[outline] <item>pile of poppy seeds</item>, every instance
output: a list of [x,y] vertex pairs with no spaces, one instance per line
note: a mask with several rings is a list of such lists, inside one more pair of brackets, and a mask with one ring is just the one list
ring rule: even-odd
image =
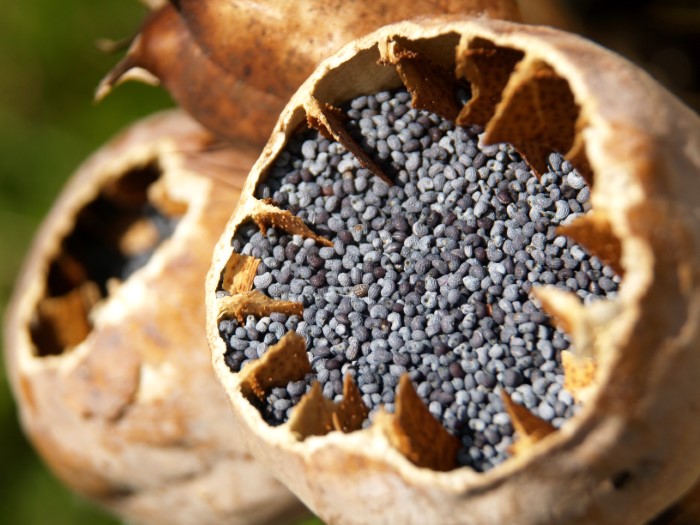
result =
[[305,336],[313,372],[306,379],[273,389],[261,410],[270,425],[282,424],[314,381],[319,381],[327,398],[341,399],[343,376],[352,374],[372,415],[381,405],[392,412],[398,380],[406,372],[431,413],[462,443],[457,462],[483,472],[507,458],[514,431],[499,395],[500,389],[557,428],[577,409],[571,396],[564,388],[560,352],[571,345],[567,335],[556,328],[529,294],[533,286],[550,285],[575,292],[585,302],[615,294],[620,281],[613,271],[572,241],[557,234],[556,227],[589,210],[589,187],[567,161],[554,154],[549,157],[549,171],[538,180],[517,153],[506,144],[478,148],[478,129],[460,128],[434,114],[410,108],[410,94],[400,91],[359,97],[348,104],[346,125],[363,147],[377,158],[395,183],[390,186],[365,168],[342,146],[311,130],[292,138],[266,180],[258,184],[257,195],[302,218],[314,231],[333,242],[332,248],[270,228],[265,236],[250,222],[239,227],[232,241],[234,251],[261,259],[253,287],[275,299],[303,303],[303,317],[275,314],[261,318],[248,317],[243,327],[233,319],[220,320],[219,332],[227,344],[226,361],[233,373],[261,355],[291,329]]

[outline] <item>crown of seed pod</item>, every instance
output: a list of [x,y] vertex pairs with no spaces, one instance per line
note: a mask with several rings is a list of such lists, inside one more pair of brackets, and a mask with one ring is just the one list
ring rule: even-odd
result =
[[98,151],[76,173],[46,219],[34,243],[15,290],[5,328],[8,371],[26,433],[48,465],[67,485],[132,521],[148,524],[239,524],[291,522],[307,511],[247,453],[239,438],[226,398],[212,373],[204,330],[203,284],[216,236],[239,197],[243,179],[253,161],[249,152],[216,144],[212,136],[182,112],[169,112],[140,121]]
[[444,18],[399,23],[357,40],[321,64],[290,101],[245,184],[241,200],[217,246],[207,284],[207,328],[216,374],[224,385],[251,451],[317,514],[332,523],[595,524],[646,523],[688,492],[700,475],[698,400],[698,231],[700,119],[644,73],[614,54],[578,37],[550,29],[488,20]]

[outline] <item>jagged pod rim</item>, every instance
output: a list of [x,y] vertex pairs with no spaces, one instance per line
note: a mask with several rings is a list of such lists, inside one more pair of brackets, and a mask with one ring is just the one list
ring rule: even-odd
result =
[[[420,502],[407,499],[395,514],[408,517],[417,506],[426,512],[416,519],[447,516],[420,504],[449,497],[454,505],[473,505],[476,523],[496,523],[506,515],[494,513],[489,521],[479,521],[479,509],[485,512],[493,494],[508,495],[510,509],[522,508],[536,496],[540,510],[530,511],[546,522],[595,516],[602,523],[636,522],[651,517],[687,489],[700,473],[700,422],[694,417],[682,422],[680,412],[691,413],[699,391],[692,378],[700,363],[691,350],[698,341],[698,219],[689,212],[700,199],[692,177],[700,165],[700,119],[643,72],[601,47],[561,31],[506,22],[446,17],[405,22],[389,26],[350,44],[321,64],[292,99],[278,121],[275,131],[247,179],[240,204],[216,247],[207,285],[208,332],[215,370],[227,391],[254,454],[276,469],[275,473],[323,517],[342,516],[349,523],[363,523],[360,518],[330,511],[328,501],[335,497],[340,508],[360,500],[367,490],[351,488],[358,470],[366,481],[392,477],[394,489],[371,486],[379,491],[406,490],[412,499],[422,491]],[[575,349],[587,332],[592,335],[586,343],[598,360],[597,385],[583,410],[559,431],[483,475],[464,467],[444,474],[417,468],[392,448],[377,426],[350,434],[334,433],[299,441],[284,427],[271,428],[240,392],[240,381],[223,362],[224,346],[218,334],[218,313],[215,292],[231,252],[230,241],[234,230],[255,208],[254,189],[302,122],[314,98],[332,104],[397,85],[395,75],[383,75],[372,63],[391,54],[393,43],[404,40],[445,51],[459,40],[466,45],[473,37],[525,52],[523,61],[544,62],[566,81],[580,109],[577,135],[584,139],[586,155],[595,175],[591,198],[595,214],[606,221],[623,248],[620,263],[625,275],[618,298],[581,309],[572,335]],[[616,491],[621,478],[631,479],[634,490]],[[641,474],[634,469],[646,461],[652,465]],[[552,490],[564,478],[570,483],[566,489]],[[661,393],[672,398],[672,409],[666,406]],[[364,68],[372,69],[372,73],[349,75]],[[657,311],[660,318],[649,324],[650,314]],[[675,445],[664,451],[665,440]],[[668,284],[674,292],[661,293]],[[610,516],[598,515],[607,508]]]

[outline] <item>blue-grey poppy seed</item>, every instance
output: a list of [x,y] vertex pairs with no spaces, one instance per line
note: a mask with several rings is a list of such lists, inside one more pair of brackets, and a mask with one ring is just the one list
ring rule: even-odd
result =
[[[513,431],[494,388],[504,387],[531,409],[548,406],[560,422],[574,413],[574,398],[561,397],[559,351],[569,345],[567,336],[550,326],[547,318],[528,297],[533,285],[550,284],[569,287],[578,294],[615,294],[620,279],[575,244],[555,234],[557,225],[588,208],[588,188],[570,164],[553,155],[548,161],[553,170],[538,181],[515,151],[502,144],[479,150],[477,130],[458,128],[424,111],[408,110],[409,94],[384,92],[376,96],[363,96],[348,103],[348,131],[386,165],[395,183],[389,186],[361,167],[345,149],[311,131],[293,139],[258,192],[308,221],[334,244],[328,249],[272,229],[263,237],[254,227],[240,228],[231,244],[238,252],[253,253],[264,261],[255,284],[263,285],[272,276],[265,292],[304,303],[304,318],[290,324],[304,335],[315,360],[316,376],[276,390],[263,416],[272,424],[280,424],[314,379],[322,381],[323,395],[334,396],[342,392],[342,373],[352,370],[373,413],[381,402],[392,404],[399,375],[408,372],[425,404],[462,443],[461,462],[483,471],[503,460]],[[235,320],[219,329],[227,344],[226,364],[235,371],[262,352],[278,336],[262,323],[235,327]],[[282,399],[295,400],[284,411]]]

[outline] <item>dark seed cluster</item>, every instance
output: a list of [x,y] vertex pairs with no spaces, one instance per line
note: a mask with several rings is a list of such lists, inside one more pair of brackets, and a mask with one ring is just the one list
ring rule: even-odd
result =
[[390,186],[364,168],[340,145],[310,130],[292,140],[257,194],[303,218],[311,228],[334,243],[330,248],[271,228],[264,236],[250,223],[239,228],[232,242],[234,251],[261,259],[253,286],[273,298],[303,303],[303,318],[275,314],[259,319],[249,317],[243,327],[232,320],[221,321],[220,332],[228,346],[226,362],[236,372],[248,361],[256,359],[291,329],[305,336],[313,371],[306,379],[272,391],[262,413],[271,424],[282,423],[313,380],[321,383],[325,397],[337,399],[342,395],[342,377],[351,373],[361,390],[364,402],[373,410],[382,405],[392,411],[397,380],[407,372],[432,414],[463,443],[458,462],[482,471],[504,460],[514,432],[497,390],[502,388],[540,417],[558,426],[576,410],[571,395],[562,389],[561,351],[571,344],[565,334],[554,327],[529,294],[534,285],[552,285],[575,292],[585,302],[616,292],[620,278],[568,238],[557,235],[557,226],[588,210],[589,189],[580,175],[557,154],[550,157],[550,171],[538,180],[513,149],[505,145],[478,147],[478,130],[457,127],[433,114],[410,108],[408,92],[384,93],[354,99],[347,109],[349,130],[381,161],[395,183]]

